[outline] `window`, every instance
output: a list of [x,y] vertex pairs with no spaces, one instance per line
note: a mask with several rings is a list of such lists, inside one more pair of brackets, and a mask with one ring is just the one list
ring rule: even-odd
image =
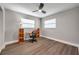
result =
[[35,26],[35,21],[34,20],[24,19],[22,17],[21,22],[22,26],[20,27],[25,28],[34,28]]
[[56,28],[56,19],[52,19],[50,20],[46,20],[44,23],[44,28]]

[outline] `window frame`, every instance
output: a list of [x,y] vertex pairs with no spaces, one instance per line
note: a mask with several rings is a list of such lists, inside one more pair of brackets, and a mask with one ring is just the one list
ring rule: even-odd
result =
[[[54,19],[46,20],[44,21],[44,28],[48,29],[47,28],[50,29],[53,28],[53,29],[56,28],[56,18],[53,18]],[[48,27],[48,23],[50,27]],[[50,22],[50,21],[53,21],[53,22]],[[54,22],[53,20],[55,20]],[[52,27],[50,25],[52,25]],[[48,22],[46,23],[46,22]],[[47,27],[46,26],[47,25]],[[53,25],[54,24],[54,25]],[[54,27],[53,27],[54,26]]]
[[[31,28],[35,28],[35,20],[27,19],[25,20],[30,20],[34,22],[34,24],[32,23],[26,23],[24,22],[23,24],[22,19],[26,19],[25,18],[21,18],[21,28],[26,28],[27,29]],[[26,27],[22,26],[25,24],[32,24],[34,26],[32,27]]]

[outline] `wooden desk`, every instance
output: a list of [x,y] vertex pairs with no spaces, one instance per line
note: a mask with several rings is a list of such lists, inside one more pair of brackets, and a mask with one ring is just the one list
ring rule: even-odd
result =
[[[24,28],[20,28],[19,31],[19,42],[24,42]],[[39,38],[40,34],[40,32],[39,28],[36,30],[34,30],[36,35],[36,38]],[[29,33],[31,37],[32,33],[32,32]]]

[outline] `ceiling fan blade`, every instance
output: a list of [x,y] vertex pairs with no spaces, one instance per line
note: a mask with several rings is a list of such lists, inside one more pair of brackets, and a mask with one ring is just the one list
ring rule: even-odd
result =
[[3,11],[1,7],[0,6],[0,11]]
[[42,3],[40,3],[39,10],[43,8],[44,6],[44,4]]
[[36,11],[31,11],[33,12],[37,12],[39,10],[34,10]]
[[42,10],[42,13],[46,14],[46,11]]

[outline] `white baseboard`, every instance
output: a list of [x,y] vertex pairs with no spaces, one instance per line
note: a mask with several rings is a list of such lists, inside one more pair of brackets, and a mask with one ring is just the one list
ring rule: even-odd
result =
[[14,41],[5,42],[5,46],[6,45],[18,42],[18,40],[14,40]]
[[5,47],[5,45],[4,45],[0,47],[0,54],[1,52]]
[[0,54],[1,52],[5,47],[6,45],[18,42],[18,40],[14,40],[14,41],[5,42],[5,44],[4,45],[0,47]]
[[76,44],[69,42],[62,40],[49,37],[41,35],[39,36],[43,37],[53,40],[63,43],[74,46],[79,48],[79,44]]

